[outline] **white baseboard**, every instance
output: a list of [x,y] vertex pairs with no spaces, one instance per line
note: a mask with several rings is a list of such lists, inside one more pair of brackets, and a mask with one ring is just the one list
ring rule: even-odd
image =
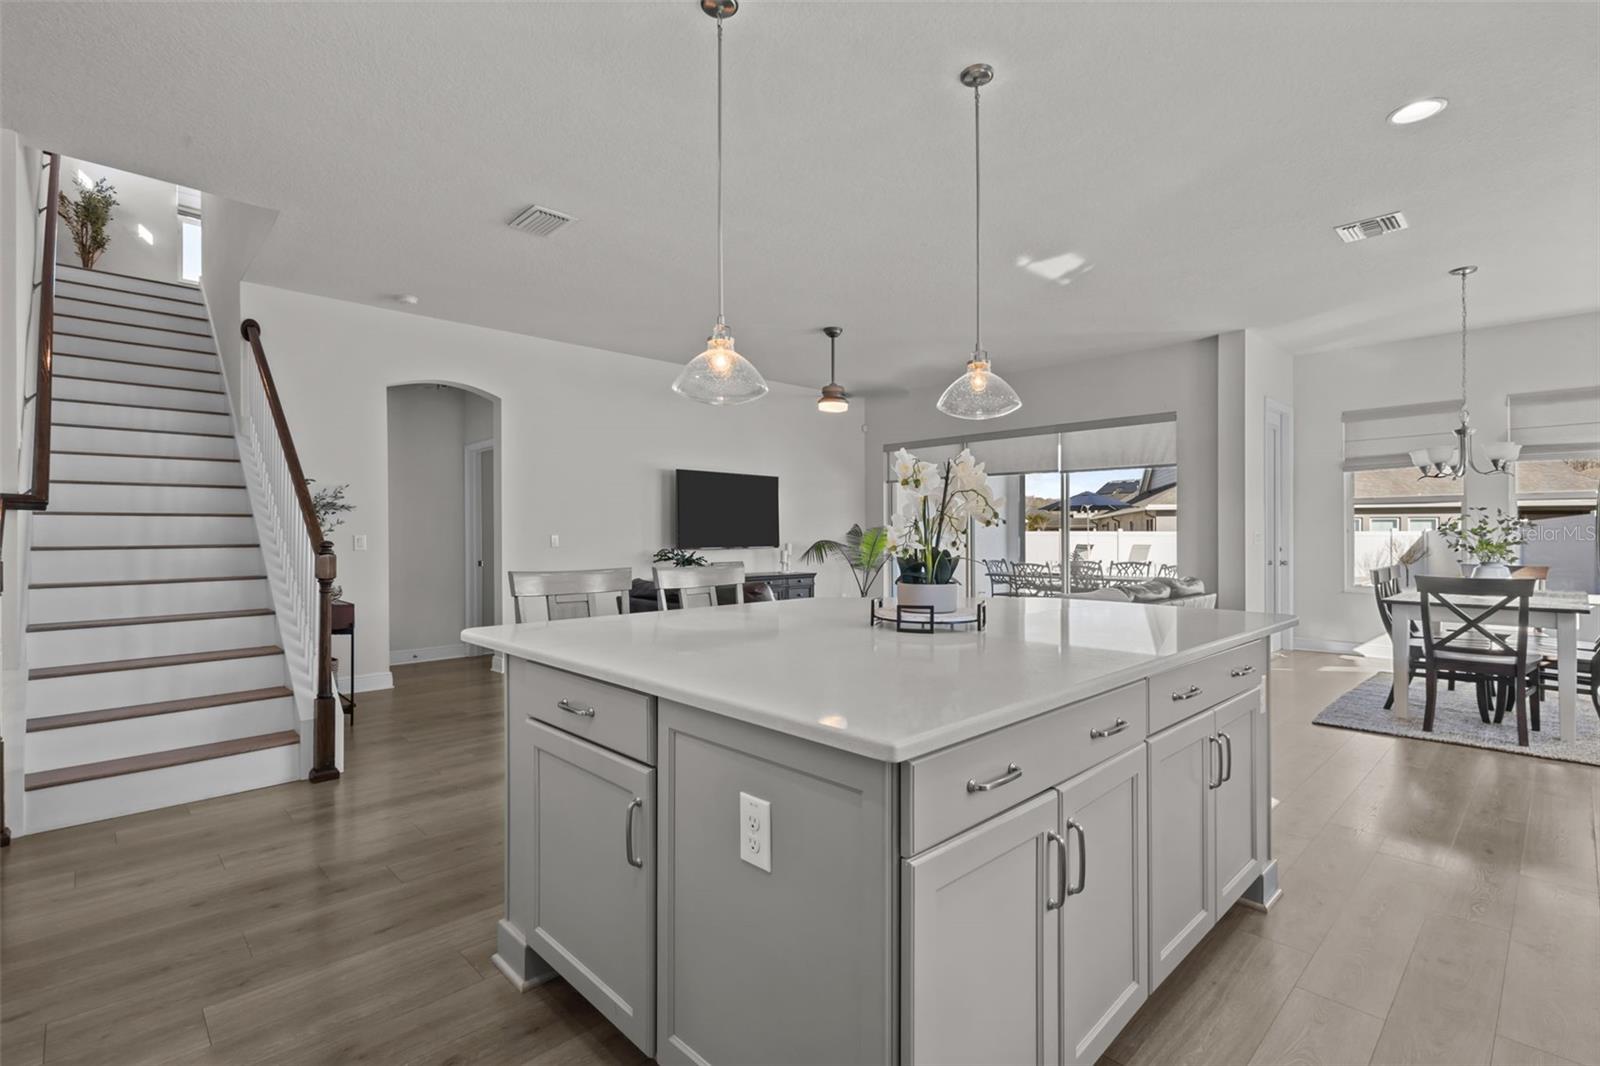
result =
[[[392,689],[394,685],[392,672],[387,671],[356,675],[354,691],[357,692]],[[348,695],[351,691],[349,674],[341,674],[337,679],[338,689]]]
[[1357,654],[1357,649],[1361,646],[1354,642],[1324,640],[1296,633],[1294,637],[1294,651],[1322,652],[1340,654]]
[[488,650],[459,642],[442,646],[423,648],[391,650],[391,665],[395,665],[444,660],[490,654]]

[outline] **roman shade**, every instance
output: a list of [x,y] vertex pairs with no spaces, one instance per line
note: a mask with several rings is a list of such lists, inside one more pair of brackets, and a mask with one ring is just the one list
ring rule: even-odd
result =
[[984,464],[986,473],[993,476],[1057,471],[1059,459],[1059,434],[1052,432],[1045,434],[1032,434],[972,441],[967,444],[976,459]]
[[[1075,426],[1052,427],[1049,431],[1034,431],[967,438],[964,444],[985,467],[986,473],[995,476],[1064,471],[1108,470],[1177,465],[1177,415],[1165,413],[1129,422],[1082,423]],[[886,471],[888,480],[895,480],[892,467],[892,453],[904,446],[921,460],[940,462],[956,456],[964,442],[940,441],[920,444],[898,444],[886,446]]]
[[1454,445],[1453,431],[1459,423],[1460,402],[1451,400],[1344,412],[1341,417],[1344,437],[1343,470],[1350,471],[1411,467],[1410,451]]
[[1509,438],[1522,445],[1521,458],[1568,458],[1600,455],[1600,386],[1533,393],[1515,394],[1508,397]]
[[1176,417],[1168,417],[1161,420],[1069,430],[1061,432],[1061,469],[1068,471],[1086,471],[1175,465],[1178,461]]

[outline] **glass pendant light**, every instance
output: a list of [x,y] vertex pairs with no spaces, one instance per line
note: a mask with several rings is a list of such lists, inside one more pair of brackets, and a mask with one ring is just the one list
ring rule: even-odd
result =
[[672,385],[673,391],[696,401],[713,405],[736,405],[758,399],[770,390],[758,369],[735,350],[735,342],[725,322],[722,206],[723,166],[723,21],[738,11],[738,0],[699,0],[700,9],[717,20],[717,241],[718,316],[704,351],[687,364]]
[[980,420],[1000,417],[1014,412],[1021,407],[1021,400],[1013,388],[993,370],[981,340],[981,151],[979,117],[979,90],[993,80],[994,72],[990,65],[979,63],[965,68],[960,75],[961,83],[973,89],[974,99],[975,189],[975,345],[964,372],[942,394],[937,404],[939,410],[958,418]]
[[817,404],[819,412],[832,414],[847,412],[849,408],[848,397],[843,387],[836,382],[836,354],[835,345],[837,337],[842,334],[842,327],[830,326],[823,329],[824,334],[830,338],[830,382],[822,388]]

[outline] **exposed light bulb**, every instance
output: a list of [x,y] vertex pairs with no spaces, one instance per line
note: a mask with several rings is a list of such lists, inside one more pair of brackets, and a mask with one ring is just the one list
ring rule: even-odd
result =
[[980,394],[986,392],[988,386],[989,372],[989,365],[987,361],[974,360],[968,363],[968,374],[971,391],[976,394]]

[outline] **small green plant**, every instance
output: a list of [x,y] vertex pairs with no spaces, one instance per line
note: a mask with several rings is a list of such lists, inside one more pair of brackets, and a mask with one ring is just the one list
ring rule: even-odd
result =
[[[343,516],[352,512],[356,508],[346,500],[345,494],[349,484],[339,484],[315,489],[312,494],[312,504],[314,512],[325,538],[330,537],[333,531],[343,524]],[[315,484],[315,479],[306,478],[308,488]]]
[[67,229],[72,238],[83,269],[92,269],[110,243],[110,236],[107,230],[112,217],[112,208],[118,204],[115,188],[104,178],[100,178],[91,186],[85,185],[81,179],[74,179],[77,190],[77,200],[70,199],[64,191],[59,194],[58,213],[60,221]]
[[656,551],[653,557],[653,561],[658,563],[671,562],[678,567],[693,567],[709,565],[706,558],[688,549],[663,548]]
[[859,524],[854,524],[841,540],[819,540],[809,547],[802,557],[804,562],[818,564],[824,562],[830,554],[835,555],[850,565],[862,597],[866,597],[889,557],[889,541],[887,528],[879,526],[863,530]]
[[1516,558],[1516,547],[1526,541],[1531,525],[1525,520],[1496,509],[1492,517],[1485,506],[1468,508],[1469,513],[1449,519],[1440,525],[1439,532],[1452,552],[1469,555],[1483,564],[1514,562]]

